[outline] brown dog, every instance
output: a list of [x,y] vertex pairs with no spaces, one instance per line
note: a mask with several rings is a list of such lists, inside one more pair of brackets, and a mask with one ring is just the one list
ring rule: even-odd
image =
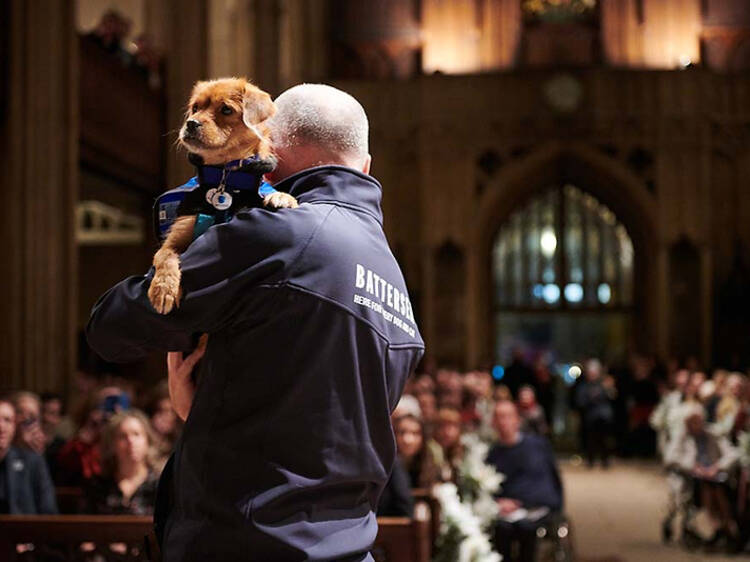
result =
[[[199,82],[194,86],[187,110],[184,123],[179,134],[179,141],[190,153],[199,156],[205,165],[220,166],[226,163],[257,156],[265,161],[273,157],[269,131],[264,122],[276,112],[269,94],[259,89],[242,77]],[[192,242],[196,215],[179,216],[172,225],[164,242],[155,255],[153,261],[155,273],[148,292],[149,300],[157,312],[166,314],[179,304],[181,296],[179,256]],[[263,204],[275,208],[298,206],[296,200],[285,193],[277,192],[265,197]]]

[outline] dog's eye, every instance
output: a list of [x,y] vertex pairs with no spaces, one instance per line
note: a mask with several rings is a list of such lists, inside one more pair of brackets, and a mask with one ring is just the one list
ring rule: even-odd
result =
[[191,107],[192,113],[196,113],[197,112],[199,108],[198,109],[198,104],[193,104],[192,109]]
[[221,106],[221,113],[225,115],[229,115],[233,113],[233,109],[225,104]]

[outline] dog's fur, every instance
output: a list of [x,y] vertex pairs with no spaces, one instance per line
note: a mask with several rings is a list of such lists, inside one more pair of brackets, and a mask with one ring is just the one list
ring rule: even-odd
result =
[[[200,81],[194,86],[178,141],[190,152],[200,156],[206,165],[220,165],[256,155],[265,160],[273,157],[269,131],[264,122],[274,114],[276,109],[269,95],[243,78],[231,78],[208,81]],[[165,241],[155,255],[153,261],[155,273],[148,292],[149,300],[157,312],[166,314],[179,304],[181,299],[179,256],[192,242],[196,215],[179,216],[171,227]],[[263,202],[265,206],[276,208],[297,206],[296,199],[285,193],[277,192],[266,197]]]

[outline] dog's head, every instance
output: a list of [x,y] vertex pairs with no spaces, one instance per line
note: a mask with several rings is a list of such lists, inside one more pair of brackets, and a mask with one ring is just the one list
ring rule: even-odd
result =
[[257,153],[263,144],[268,145],[268,131],[263,122],[273,115],[276,109],[268,93],[261,90],[243,78],[229,78],[209,81],[200,81],[194,86],[187,108],[184,123],[179,134],[179,140],[188,151],[200,155],[206,164],[218,164],[246,157]]

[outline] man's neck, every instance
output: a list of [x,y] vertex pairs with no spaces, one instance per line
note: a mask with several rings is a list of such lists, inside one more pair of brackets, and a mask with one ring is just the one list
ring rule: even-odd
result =
[[520,432],[517,432],[511,436],[504,438],[500,435],[499,440],[500,444],[504,446],[512,446],[517,444],[520,440]]
[[0,462],[2,462],[4,460],[8,453],[10,448],[10,446],[7,447],[3,449],[0,449]]

